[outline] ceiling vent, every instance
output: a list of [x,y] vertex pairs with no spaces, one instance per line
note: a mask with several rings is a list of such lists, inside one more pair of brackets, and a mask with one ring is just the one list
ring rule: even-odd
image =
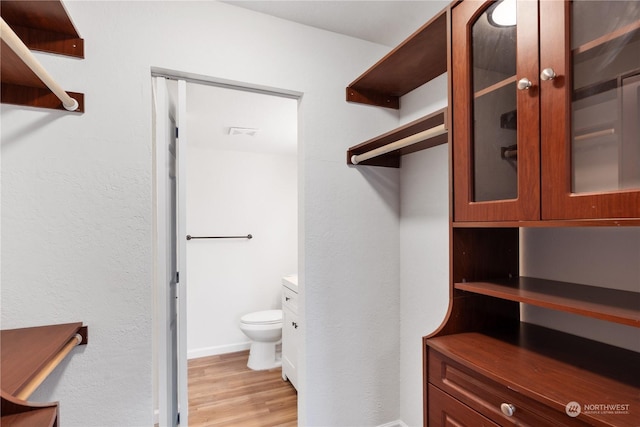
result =
[[258,129],[254,128],[229,127],[229,135],[232,136],[239,135],[256,136]]

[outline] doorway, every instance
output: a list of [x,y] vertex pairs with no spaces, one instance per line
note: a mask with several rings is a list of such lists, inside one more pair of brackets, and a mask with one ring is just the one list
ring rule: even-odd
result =
[[[187,327],[177,329],[186,332],[177,339],[187,342],[182,355],[179,350],[178,359],[190,359],[248,349],[249,345],[238,326],[239,317],[248,312],[280,308],[281,277],[297,272],[297,222],[298,106],[301,94],[219,80],[155,71],[153,75],[167,77],[167,86],[171,105],[179,111],[183,102],[186,129],[178,131],[179,139],[186,139],[183,154],[184,170],[178,172],[178,181],[185,185],[184,216],[182,220],[186,233],[194,237],[226,237],[222,239],[193,239],[186,241],[185,262],[180,267],[180,285],[187,290],[183,302],[178,298],[178,322]],[[179,402],[182,425],[187,420],[186,399]],[[177,387],[186,386],[185,370],[178,369]],[[179,92],[180,80],[185,82],[185,98],[181,101]],[[160,377],[167,371],[157,369]],[[178,235],[178,243],[186,237]],[[163,400],[159,400],[161,414]]]

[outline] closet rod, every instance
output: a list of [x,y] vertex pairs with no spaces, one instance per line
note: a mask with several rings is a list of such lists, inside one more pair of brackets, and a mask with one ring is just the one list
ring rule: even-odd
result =
[[249,234],[245,236],[195,236],[187,235],[186,238],[187,240],[198,239],[227,239],[242,238],[251,239],[254,237],[250,234]]
[[69,340],[56,356],[47,363],[15,396],[19,399],[26,401],[37,388],[61,362],[73,348],[82,343],[83,337],[79,334],[77,334]]
[[375,157],[403,148],[446,133],[448,132],[444,124],[439,125],[415,134],[378,148],[358,155],[352,155],[351,161],[354,165]]
[[68,95],[64,90],[45,69],[22,41],[2,18],[0,18],[0,37],[14,52],[34,73],[60,100],[66,110],[71,111],[77,110],[79,106],[78,101]]

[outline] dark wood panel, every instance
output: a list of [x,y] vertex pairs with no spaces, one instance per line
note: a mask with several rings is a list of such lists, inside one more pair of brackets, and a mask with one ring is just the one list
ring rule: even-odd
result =
[[2,0],[0,13],[4,20],[12,27],[15,25],[33,28],[38,28],[46,31],[59,33],[74,37],[80,37],[67,13],[65,8],[61,1],[57,0],[48,0],[42,1],[32,0],[28,1],[20,0]]
[[12,29],[29,49],[79,58],[84,58],[84,39],[77,37],[73,37],[60,33],[48,31],[44,31],[39,29],[19,26],[12,26]]
[[0,420],[0,424],[4,427],[52,427],[57,426],[57,411],[55,407],[53,408],[42,408],[17,414],[3,415]]
[[30,87],[39,88],[46,88],[46,86],[36,75],[13,51],[3,40],[0,46],[3,59],[0,62],[0,71],[2,83],[5,83]]
[[625,414],[608,413],[604,411],[583,411],[576,419],[590,424],[623,427],[635,427],[640,416],[640,355],[630,351],[540,327],[523,324],[516,333],[502,332],[494,334],[471,333],[450,335],[427,340],[427,346],[473,372],[480,373],[489,380],[516,392],[524,397],[541,403],[560,416],[559,420],[566,420],[565,408],[568,403],[574,401],[584,404],[620,403],[628,406]]
[[0,362],[1,366],[0,379],[2,390],[12,395],[18,393],[62,348],[82,327],[82,323],[70,323],[66,324],[6,330],[0,331],[1,351]]
[[593,286],[527,277],[517,277],[510,280],[495,280],[460,283],[455,283],[455,288],[462,290],[489,296],[571,313],[636,327],[640,327],[640,293],[604,288]]
[[428,427],[498,427],[498,424],[491,421],[430,384],[428,389],[429,395],[429,404]]
[[[8,84],[2,83],[0,97],[2,103],[41,108],[55,109],[64,111],[68,111],[63,105],[59,98],[47,89]],[[73,112],[83,113],[85,108],[84,103],[84,93],[68,92],[66,93],[78,102],[78,108]]]
[[3,427],[58,427],[59,408],[57,403],[41,403],[27,402],[13,397],[2,389],[0,399],[1,403],[0,412],[1,416],[0,423]]
[[500,278],[519,277],[519,230],[515,228],[481,228],[477,229],[457,228],[453,230],[453,249],[452,260],[453,266],[452,277],[453,283],[464,282],[472,282],[489,278]]
[[448,7],[429,21],[349,85],[347,89],[347,101],[362,102],[379,106],[398,109],[397,98],[413,90],[447,71],[447,25]]

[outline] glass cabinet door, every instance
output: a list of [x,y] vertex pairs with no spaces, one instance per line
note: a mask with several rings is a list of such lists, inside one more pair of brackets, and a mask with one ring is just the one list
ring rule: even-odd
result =
[[640,217],[640,1],[614,1],[575,0],[570,2],[541,2],[541,91],[543,170],[543,218],[548,219]]
[[537,3],[502,0],[497,2],[465,1],[455,7],[452,12],[453,97],[454,157],[454,217],[456,221],[486,221],[539,219],[539,143],[537,48]]

